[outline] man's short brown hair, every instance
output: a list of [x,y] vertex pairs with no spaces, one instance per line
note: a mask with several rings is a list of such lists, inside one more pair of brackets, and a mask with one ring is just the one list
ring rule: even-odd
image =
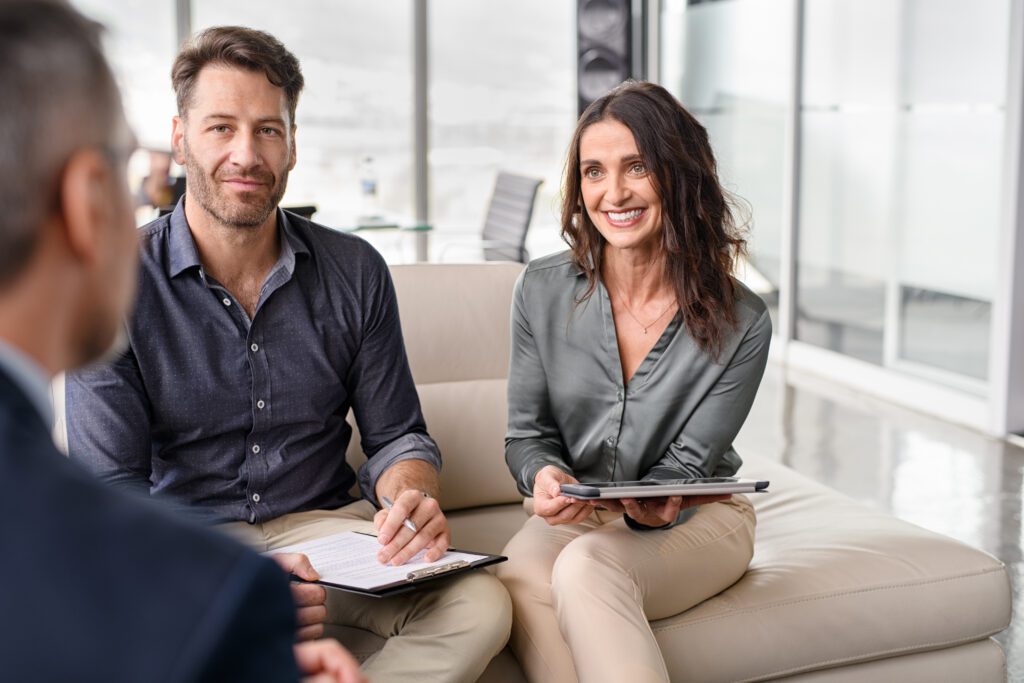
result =
[[184,118],[190,105],[196,80],[203,67],[212,64],[236,67],[264,74],[272,85],[282,88],[285,93],[291,125],[295,126],[295,116],[299,95],[304,85],[304,80],[298,60],[281,42],[266,32],[240,26],[222,26],[207,29],[196,35],[184,45],[175,60],[171,73],[173,87],[176,93],[178,114]]

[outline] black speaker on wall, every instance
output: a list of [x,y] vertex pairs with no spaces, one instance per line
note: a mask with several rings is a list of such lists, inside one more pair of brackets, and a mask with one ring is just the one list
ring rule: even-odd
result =
[[644,77],[643,59],[644,43],[643,27],[646,5],[645,0],[577,0],[577,49],[578,65],[577,76],[578,110],[581,114],[588,105],[625,80]]

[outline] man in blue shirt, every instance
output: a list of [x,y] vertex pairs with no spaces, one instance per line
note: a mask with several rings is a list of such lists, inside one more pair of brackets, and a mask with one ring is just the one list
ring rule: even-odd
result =
[[[297,681],[301,671],[338,683],[363,682],[358,665],[336,642],[318,641],[295,645],[295,611],[284,572],[272,562],[220,535],[173,519],[155,505],[106,488],[57,451],[49,430],[53,417],[47,385],[54,374],[92,361],[111,345],[135,290],[137,237],[126,177],[127,159],[135,147],[111,72],[101,53],[99,28],[58,0],[6,0],[0,4],[0,89],[6,100],[0,111],[0,350],[0,542],[4,560],[0,564],[0,679],[19,682],[250,681]],[[281,560],[286,569],[296,570],[296,555]]]
[[[170,498],[200,510],[262,551],[347,530],[377,531],[381,542],[379,561],[401,564],[423,549],[429,561],[440,557],[449,545],[448,524],[437,503],[439,451],[427,433],[404,350],[393,286],[383,260],[366,242],[281,211],[278,205],[295,162],[295,109],[304,82],[297,59],[271,35],[250,29],[223,27],[206,30],[183,48],[171,71],[179,108],[171,137],[175,158],[186,168],[187,193],[173,212],[142,229],[142,267],[138,306],[127,327],[129,348],[111,364],[68,377],[67,389],[69,454],[107,481]],[[476,572],[436,588],[382,601],[331,591],[326,604],[328,622],[367,628],[390,640],[363,668],[375,680],[474,680],[506,642],[510,621],[509,597],[499,582],[487,572]],[[344,419],[353,410],[368,460],[356,476],[344,459],[352,431]],[[325,599],[322,587],[305,586],[298,598],[308,604]],[[302,635],[316,637],[323,627],[312,618]],[[376,509],[384,497],[395,502],[390,512]],[[349,492],[358,481],[361,499]]]

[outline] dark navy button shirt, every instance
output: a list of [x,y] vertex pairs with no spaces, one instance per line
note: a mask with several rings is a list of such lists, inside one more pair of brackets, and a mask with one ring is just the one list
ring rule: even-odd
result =
[[140,291],[136,308],[127,325],[129,348],[111,363],[69,374],[66,386],[69,455],[107,481],[142,489],[204,510],[216,519],[262,522],[296,511],[336,508],[354,500],[349,492],[357,477],[344,458],[352,431],[345,418],[352,408],[368,462],[360,468],[358,480],[363,496],[376,503],[374,485],[384,469],[401,460],[421,459],[440,467],[439,449],[427,433],[404,348],[393,286],[384,260],[365,241],[278,210],[281,257],[264,282],[252,321],[230,292],[203,271],[181,202],[172,213],[142,228]]

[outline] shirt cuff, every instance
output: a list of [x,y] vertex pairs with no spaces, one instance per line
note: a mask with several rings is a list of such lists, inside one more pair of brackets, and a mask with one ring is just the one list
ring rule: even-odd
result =
[[396,463],[408,460],[422,460],[432,464],[439,472],[442,464],[440,453],[436,444],[428,435],[417,433],[410,433],[396,439],[382,448],[359,468],[358,477],[359,486],[363,497],[380,508],[375,491],[376,483],[384,471]]

